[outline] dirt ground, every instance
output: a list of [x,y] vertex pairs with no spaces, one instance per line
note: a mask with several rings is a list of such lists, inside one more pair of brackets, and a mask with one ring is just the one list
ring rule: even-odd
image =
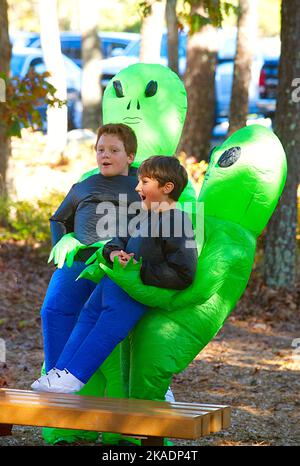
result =
[[[244,295],[218,335],[197,357],[183,373],[174,377],[172,388],[177,401],[229,404],[232,408],[232,424],[229,430],[191,442],[174,440],[175,445],[300,445],[300,439],[300,376],[300,354],[296,347],[300,348],[300,320],[299,297],[274,291],[264,287],[257,271],[254,271]],[[38,374],[43,357],[39,310],[52,269],[46,262],[46,256],[38,249],[11,242],[0,244],[0,337],[6,341],[6,363],[0,363],[0,387],[27,389]],[[0,445],[43,445],[40,428],[14,427],[13,436],[0,438]]]

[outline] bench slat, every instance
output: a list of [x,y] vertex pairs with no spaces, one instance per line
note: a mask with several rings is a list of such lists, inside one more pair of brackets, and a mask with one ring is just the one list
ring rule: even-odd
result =
[[[196,415],[221,409],[221,407],[206,407],[206,405],[192,404],[175,402],[175,404],[167,402],[158,402],[146,400],[142,400],[87,397],[81,397],[70,395],[47,394],[46,393],[26,392],[22,393],[10,391],[6,391],[4,400],[14,404],[36,404],[48,406],[53,405],[53,406],[70,407],[77,409],[86,409],[94,407],[106,408],[112,410],[132,411],[133,408],[136,411],[153,411],[157,412],[162,411],[168,411],[175,415],[179,414]],[[0,400],[3,401],[3,398],[0,390]],[[172,408],[175,407],[176,411]]]
[[13,424],[89,430],[120,433],[130,435],[142,435],[164,437],[171,437],[187,439],[196,439],[203,435],[207,435],[211,432],[216,432],[226,426],[230,425],[230,408],[222,405],[211,405],[191,403],[174,403],[129,399],[100,398],[96,397],[5,389],[0,389],[0,424]]
[[4,397],[15,403],[22,402],[54,403],[78,406],[78,404],[85,406],[92,404],[101,405],[101,399],[106,407],[110,403],[116,406],[128,407],[131,410],[133,405],[135,407],[142,406],[143,408],[148,407],[152,410],[155,408],[162,409],[168,409],[173,406],[175,406],[177,411],[179,409],[196,411],[198,409],[208,411],[225,408],[227,406],[221,405],[202,404],[196,403],[190,403],[158,401],[121,398],[100,398],[92,396],[81,396],[78,400],[78,395],[38,392],[22,390],[4,389],[0,389],[0,401]]
[[72,409],[67,409],[62,412],[52,408],[46,410],[40,406],[18,409],[12,406],[5,406],[5,411],[0,403],[0,423],[5,424],[12,423],[10,424],[65,428],[85,430],[93,430],[101,432],[112,432],[133,435],[163,436],[166,437],[173,436],[177,438],[189,438],[196,439],[202,435],[201,424],[201,420],[182,418],[174,424],[174,419],[146,415],[136,413],[124,414],[116,412],[110,413],[106,411],[96,410],[91,410],[83,412],[79,412]]

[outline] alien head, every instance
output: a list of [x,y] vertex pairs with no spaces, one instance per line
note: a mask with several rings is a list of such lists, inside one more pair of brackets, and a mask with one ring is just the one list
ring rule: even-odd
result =
[[206,215],[229,220],[240,224],[257,235],[259,235],[265,227],[275,208],[285,184],[287,167],[285,153],[279,140],[272,131],[260,125],[251,125],[237,131],[225,140],[223,144],[213,150],[208,169],[199,197],[199,201],[204,202],[204,210]]
[[138,142],[138,149],[134,165],[138,165],[151,155],[174,155],[181,135],[186,114],[187,106],[186,92],[183,84],[177,75],[168,68],[158,64],[149,64],[139,63],[130,66],[119,72],[109,83],[105,91],[103,99],[103,123],[124,123],[130,126],[135,131]]

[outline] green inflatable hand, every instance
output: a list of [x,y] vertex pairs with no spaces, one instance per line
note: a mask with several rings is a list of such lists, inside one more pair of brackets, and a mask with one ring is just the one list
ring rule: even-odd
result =
[[92,281],[97,284],[99,283],[105,274],[105,272],[101,270],[99,264],[95,263],[86,267],[77,278],[76,281],[83,278],[83,279],[87,279]]
[[[148,306],[150,297],[151,307],[161,306],[162,307],[169,306],[172,299],[177,292],[173,290],[161,289],[158,297],[157,287],[147,285],[145,294],[145,287],[140,277],[140,270],[142,259],[138,262],[134,263],[132,257],[128,262],[124,268],[121,264],[116,256],[114,259],[113,268],[111,268],[102,263],[100,265],[101,269],[114,281],[121,287],[125,289],[130,296],[134,296],[136,300]],[[132,283],[132,288],[127,284]]]
[[98,284],[105,274],[105,272],[100,268],[100,264],[106,264],[106,260],[103,258],[102,253],[103,248],[104,244],[102,244],[100,248],[86,261],[86,264],[90,264],[85,268],[77,278],[76,281],[81,278],[87,279],[92,281],[97,284]]
[[64,235],[52,249],[49,257],[48,262],[49,264],[53,260],[54,264],[59,268],[62,268],[66,260],[67,267],[71,267],[72,266],[74,259],[79,249],[86,247],[82,243],[75,238],[74,233],[69,233]]
[[98,247],[99,249],[89,257],[89,259],[84,263],[87,265],[93,264],[96,261],[98,263],[103,261],[102,252],[104,246],[108,240],[107,241],[103,241],[96,243],[93,244],[92,247]]

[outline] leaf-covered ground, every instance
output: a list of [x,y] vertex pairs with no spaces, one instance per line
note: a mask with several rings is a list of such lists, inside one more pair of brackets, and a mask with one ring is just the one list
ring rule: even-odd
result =
[[[193,442],[173,441],[178,445],[300,445],[300,425],[299,421],[300,405],[300,355],[295,346],[300,335],[300,318],[299,299],[291,294],[276,292],[263,286],[258,274],[254,272],[244,295],[218,335],[198,356],[184,372],[174,378],[172,388],[177,401],[229,404],[232,408],[232,424],[229,430]],[[31,382],[37,377],[43,357],[39,310],[53,268],[46,265],[46,256],[40,250],[14,242],[0,244],[0,337],[6,341],[6,363],[0,363],[0,387],[29,389]],[[24,427],[14,427],[13,436],[0,438],[0,445],[43,445],[40,428]]]

